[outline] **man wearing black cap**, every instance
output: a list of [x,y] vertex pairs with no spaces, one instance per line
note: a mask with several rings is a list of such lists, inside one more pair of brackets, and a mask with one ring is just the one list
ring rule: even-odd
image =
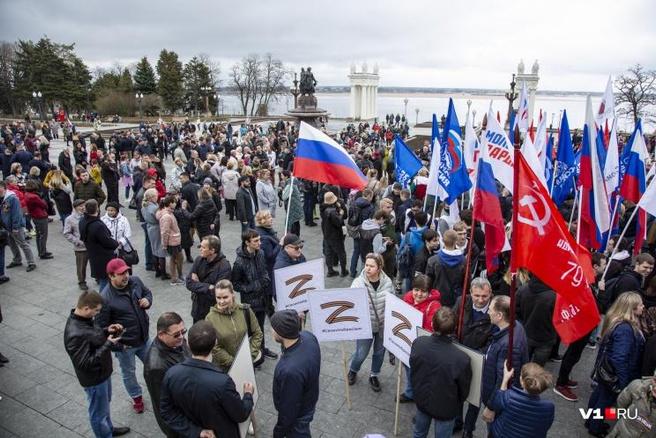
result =
[[254,216],[257,211],[257,205],[254,200],[250,188],[251,183],[249,176],[241,176],[238,181],[240,187],[236,194],[236,207],[237,217],[241,224],[243,233],[245,230],[255,228]]
[[289,309],[275,313],[271,318],[271,324],[274,338],[282,347],[282,355],[275,369],[273,383],[273,393],[274,405],[279,414],[273,433],[274,438],[292,437],[310,437],[310,428],[319,394],[319,379],[321,360],[320,348],[316,337],[308,331],[300,331],[300,319],[296,311]]
[[65,219],[63,233],[64,237],[73,245],[75,255],[78,283],[80,290],[89,290],[86,281],[86,269],[88,262],[88,256],[86,247],[80,236],[79,225],[80,219],[84,216],[85,208],[85,201],[81,199],[76,199],[73,203],[73,212]]
[[289,233],[283,238],[282,245],[282,251],[279,251],[274,266],[274,270],[297,264],[304,263],[306,259],[302,252],[304,241],[294,234]]

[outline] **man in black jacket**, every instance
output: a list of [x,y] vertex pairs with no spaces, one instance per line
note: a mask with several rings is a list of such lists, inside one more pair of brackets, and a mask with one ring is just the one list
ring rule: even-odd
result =
[[318,341],[314,335],[307,331],[300,331],[300,319],[296,311],[287,309],[275,313],[271,318],[271,324],[274,339],[283,346],[281,358],[274,371],[273,386],[273,395],[274,405],[279,414],[273,433],[273,438],[296,437],[310,437],[310,424],[313,419],[319,395],[319,380],[321,361],[321,353]]
[[108,283],[108,279],[106,269],[108,263],[114,258],[115,251],[120,244],[111,237],[111,232],[107,227],[100,219],[98,210],[99,206],[98,202],[94,199],[90,199],[85,202],[85,214],[80,220],[79,224],[80,240],[84,242],[88,254],[91,276],[98,282],[99,288],[102,291]]
[[242,232],[247,231],[245,230],[255,228],[254,218],[257,211],[257,204],[254,200],[250,188],[251,184],[249,176],[241,176],[238,181],[240,187],[236,194],[236,207],[237,217],[242,226]]
[[417,411],[413,431],[415,437],[427,436],[432,420],[435,428],[435,436],[451,436],[456,419],[462,411],[462,406],[469,393],[472,374],[469,357],[453,345],[450,335],[453,335],[456,325],[456,317],[453,311],[447,307],[442,307],[433,316],[433,325],[434,333],[430,336],[418,337],[413,343],[410,356],[411,379]]
[[[242,233],[242,245],[236,250],[237,256],[233,266],[231,278],[235,291],[240,293],[241,302],[250,305],[257,319],[261,329],[264,333],[264,325],[266,314],[266,300],[265,295],[271,283],[268,273],[264,253],[261,249],[261,237],[255,230],[249,229]],[[263,338],[262,345],[262,351],[265,356],[275,359],[279,356],[265,347],[265,342]]]
[[552,321],[552,317],[556,299],[555,292],[533,275],[528,283],[520,288],[517,295],[517,319],[521,321],[525,329],[527,339],[529,359],[541,366],[545,365],[549,358],[552,349],[557,340],[557,335]]
[[191,327],[187,336],[192,357],[168,369],[162,384],[160,402],[160,413],[163,420],[173,431],[181,436],[206,438],[211,437],[240,438],[238,423],[245,421],[250,415],[253,408],[253,384],[245,383],[243,389],[244,395],[242,400],[236,390],[234,382],[229,376],[212,363],[212,351],[217,341],[216,331],[209,321],[200,321]]
[[209,311],[210,307],[216,303],[214,292],[215,285],[221,280],[226,279],[230,280],[232,270],[229,262],[225,256],[221,251],[221,243],[219,237],[210,235],[203,238],[200,245],[200,255],[196,258],[188,275],[186,281],[186,287],[191,292],[192,306],[191,315],[193,318],[194,323],[204,319]]
[[144,365],[144,378],[146,382],[153,406],[153,411],[158,424],[167,437],[172,438],[178,437],[177,433],[173,432],[162,419],[160,413],[160,403],[161,387],[167,370],[192,355],[185,340],[186,330],[182,319],[176,312],[166,312],[159,317],[157,323],[157,336],[148,351]]
[[[484,353],[491,340],[492,326],[488,312],[489,307],[492,297],[491,285],[487,279],[479,277],[472,280],[470,288],[471,293],[466,297],[463,319],[462,334],[463,332],[462,344],[468,347]],[[463,423],[462,414],[457,417],[455,427],[456,431],[463,429],[463,437],[472,437],[479,411],[479,407],[468,403],[467,412]],[[457,322],[459,321],[461,301],[459,296],[453,309],[455,313]]]
[[73,364],[77,378],[84,389],[89,403],[89,416],[92,429],[96,436],[106,438],[127,434],[131,430],[127,427],[113,427],[110,414],[111,375],[113,371],[111,353],[111,348],[117,344],[120,339],[123,328],[121,324],[113,324],[104,329],[94,321],[94,317],[101,311],[103,300],[98,292],[86,291],[79,296],[76,308],[72,310],[66,324],[64,332],[64,344]]
[[428,259],[434,255],[439,248],[440,244],[439,234],[434,229],[426,229],[422,236],[424,245],[422,247],[414,256],[414,269],[415,275],[420,274],[425,274],[427,266]]
[[200,189],[200,185],[191,181],[188,173],[184,172],[180,174],[180,178],[181,186],[180,193],[181,199],[187,201],[188,205],[189,211],[193,211],[198,203],[198,192]]
[[346,256],[344,244],[345,237],[343,233],[344,218],[346,213],[345,209],[333,192],[328,191],[324,195],[324,202],[320,207],[320,212],[322,221],[321,225],[323,236],[323,244],[328,268],[326,276],[331,277],[339,275],[333,268],[338,260],[341,268],[341,276],[346,277],[349,273],[346,267]]
[[614,282],[609,281],[604,284],[605,309],[608,309],[622,293],[630,291],[640,292],[643,288],[644,279],[651,273],[654,267],[654,259],[649,253],[641,253],[636,258],[634,268],[631,270],[627,269],[621,273]]
[[133,402],[133,408],[137,414],[143,413],[144,409],[142,394],[142,389],[137,380],[135,372],[135,356],[144,362],[150,344],[148,331],[149,327],[149,317],[145,311],[151,307],[153,300],[152,293],[137,276],[130,276],[129,267],[122,259],[117,258],[110,261],[107,265],[107,273],[109,277],[109,283],[101,292],[103,299],[103,307],[98,317],[98,322],[103,327],[113,323],[119,323],[126,329],[122,335],[120,347],[115,353],[120,365],[124,385]]

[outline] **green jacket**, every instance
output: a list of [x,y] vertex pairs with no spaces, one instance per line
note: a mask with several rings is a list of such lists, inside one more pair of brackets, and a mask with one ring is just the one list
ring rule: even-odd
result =
[[617,400],[617,408],[627,408],[630,417],[634,417],[637,411],[637,419],[622,419],[618,420],[608,437],[629,438],[642,438],[653,437],[656,432],[656,400],[651,392],[652,383],[651,377],[632,381],[620,394]]
[[227,373],[232,365],[235,356],[243,338],[247,331],[246,317],[250,318],[250,328],[252,332],[250,339],[250,345],[251,355],[254,360],[258,356],[263,338],[263,334],[260,328],[254,313],[247,304],[241,304],[236,302],[228,313],[220,313],[216,306],[212,306],[205,319],[213,325],[217,332],[218,337],[216,346],[213,351],[213,363],[222,369]]
[[303,205],[303,201],[299,187],[300,182],[295,177],[294,182],[293,190],[290,189],[290,185],[291,177],[287,182],[283,191],[282,198],[286,211],[288,207],[290,193],[291,191],[291,203],[289,211],[289,225],[299,221],[304,218]]

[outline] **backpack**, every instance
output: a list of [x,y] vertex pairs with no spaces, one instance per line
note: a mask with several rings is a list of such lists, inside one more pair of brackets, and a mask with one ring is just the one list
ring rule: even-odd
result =
[[398,268],[401,278],[414,278],[414,253],[410,244],[408,236],[402,241],[398,251],[396,257]]
[[356,239],[360,239],[360,231],[361,225],[363,221],[361,218],[361,209],[354,203],[352,208],[348,210],[348,215],[347,219],[346,228],[348,236]]

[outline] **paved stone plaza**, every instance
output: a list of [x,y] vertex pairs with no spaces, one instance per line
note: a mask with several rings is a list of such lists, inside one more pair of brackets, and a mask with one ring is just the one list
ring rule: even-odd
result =
[[[28,274],[24,267],[6,270],[12,281],[0,286],[0,298],[4,319],[0,327],[0,350],[12,361],[0,369],[0,437],[93,437],[88,420],[85,395],[76,378],[69,358],[63,347],[63,331],[66,319],[78,296],[73,250],[61,234],[61,223],[56,221],[50,224],[48,248],[56,257],[52,260],[38,261],[38,269]],[[382,393],[373,393],[367,381],[370,358],[365,362],[356,384],[351,388],[352,410],[348,408],[344,394],[344,379],[339,344],[324,344],[322,348],[321,393],[312,427],[314,437],[347,437],[360,438],[369,433],[378,433],[392,438],[394,426],[394,392],[396,388],[396,370],[386,359],[381,374]],[[595,353],[586,348],[581,362],[574,370],[572,378],[580,382],[576,391],[580,398],[578,403],[566,402],[549,390],[544,396],[556,402],[556,418],[549,437],[582,437],[587,435],[577,408],[585,408],[590,393],[589,376]],[[132,427],[131,436],[163,437],[155,421],[143,379],[141,362],[137,361],[137,373],[144,389],[146,412],[140,415],[134,412],[121,380],[118,362],[114,360],[112,414],[113,424]],[[188,328],[191,324],[189,292],[182,286],[174,287],[154,277],[154,273],[144,271],[143,259],[134,271],[153,292],[154,302],[149,312],[151,320],[151,336],[155,337],[155,321],[163,311],[176,311],[182,315]],[[256,375],[260,396],[256,411],[257,437],[271,437],[276,418],[271,391],[275,361],[267,359]],[[228,221],[223,211],[221,234],[224,254],[232,261],[240,241],[240,223]],[[306,242],[304,252],[309,260],[321,256],[321,227],[310,228],[302,227],[301,236]],[[410,437],[415,405],[408,404],[400,406],[399,437]],[[143,234],[135,219],[135,212],[126,208],[124,212],[131,222],[134,242],[143,258]],[[350,285],[350,279],[337,278],[326,279],[327,287],[344,287]],[[277,230],[283,229],[284,209],[279,209],[275,221]],[[62,144],[55,142],[50,159],[55,163]],[[485,424],[479,419],[475,436],[484,437]],[[354,342],[347,342],[344,346],[348,355],[354,350]],[[267,345],[278,351],[267,329]],[[558,372],[558,364],[551,363],[546,366],[552,372]],[[11,251],[6,248],[6,263],[11,262]],[[352,247],[347,238],[347,252]],[[185,271],[191,266],[185,262]]]

